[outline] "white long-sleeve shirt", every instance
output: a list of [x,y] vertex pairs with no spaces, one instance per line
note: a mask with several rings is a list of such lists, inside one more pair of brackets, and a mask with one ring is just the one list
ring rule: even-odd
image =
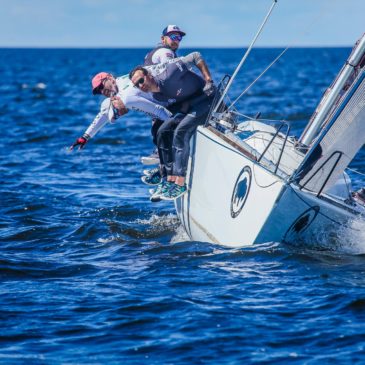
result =
[[[140,111],[150,116],[165,121],[169,119],[172,115],[165,107],[174,102],[175,99],[164,101],[159,101],[153,98],[152,93],[146,93],[133,86],[133,84],[130,80],[127,74],[116,79],[118,90],[117,97],[120,97],[127,109]],[[112,123],[115,122],[116,117],[113,110],[110,99],[108,98],[103,101],[99,112],[85,132],[83,137],[90,138],[95,136],[96,134],[108,121]],[[196,66],[202,59],[199,52],[194,52],[186,56],[170,60],[166,63],[149,66],[146,66],[153,77],[161,74],[165,71],[168,64],[174,62],[183,62],[190,70],[194,64]]]
[[[117,78],[116,81],[118,88],[118,92],[116,96],[120,97],[127,109],[135,110],[144,112],[144,113],[153,117],[164,121],[169,119],[173,115],[163,106],[169,104],[160,102],[154,99],[153,98],[151,93],[146,93],[134,87],[132,83],[129,79],[128,75],[124,75],[124,76]],[[88,138],[94,137],[99,130],[104,127],[107,122],[114,123],[116,119],[110,98],[106,98],[102,103],[99,112],[96,116],[83,135]]]

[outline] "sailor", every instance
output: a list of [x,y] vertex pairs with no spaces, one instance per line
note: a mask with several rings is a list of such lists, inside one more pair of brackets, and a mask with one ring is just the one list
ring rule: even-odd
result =
[[111,74],[106,72],[100,72],[92,78],[92,89],[93,95],[102,94],[107,98],[101,104],[100,112],[96,116],[93,121],[81,137],[77,138],[70,148],[71,151],[76,147],[83,149],[88,141],[95,136],[98,131],[105,126],[108,122],[113,123],[120,117],[127,113],[130,109],[135,110],[141,110],[140,107],[141,100],[143,105],[143,112],[153,117],[164,121],[169,119],[173,114],[164,107],[169,103],[163,103],[153,99],[151,94],[145,93],[135,89],[128,78],[128,76],[124,76],[116,78]]
[[[169,25],[163,29],[161,37],[161,42],[152,50],[145,56],[144,63],[145,66],[162,63],[177,57],[176,51],[179,47],[180,43],[182,39],[186,34],[176,25]],[[155,146],[157,145],[157,132],[163,121],[153,117],[151,129],[152,140]],[[142,163],[147,165],[159,163],[159,160],[157,148],[155,148],[151,155],[141,158]]]
[[[146,68],[139,66],[132,70],[129,76],[135,87],[146,93],[152,93],[154,99],[163,102],[188,103],[185,113],[178,113],[163,124],[159,129],[157,135],[157,143],[161,165],[162,175],[168,176],[160,182],[151,197],[151,201],[168,200],[173,200],[186,193],[187,189],[185,182],[190,146],[190,139],[198,125],[203,124],[208,114],[214,95],[215,87],[206,63],[202,59],[197,62],[200,67],[204,79],[188,69],[183,62],[177,61],[168,65],[164,72],[154,77]],[[154,185],[158,182],[153,174],[142,179],[146,184]]]
[[[76,139],[70,148],[71,150],[77,147],[80,149],[84,148],[89,139],[95,136],[98,131],[109,122],[114,123],[117,119],[125,114],[130,110],[139,110],[155,118],[166,121],[172,117],[173,113],[166,108],[175,108],[169,104],[174,104],[175,98],[167,101],[154,99],[153,94],[144,91],[134,87],[133,83],[129,80],[128,75],[116,78],[111,74],[104,72],[100,72],[92,78],[92,91],[94,95],[101,94],[107,98],[102,102],[100,111],[82,136]],[[206,65],[199,52],[194,52],[186,56],[175,60],[168,61],[171,63],[179,62],[187,67],[194,65],[199,69],[209,82],[211,74],[207,74]],[[149,67],[150,73],[157,76],[164,74],[170,63],[165,63]]]
[[166,62],[167,60],[176,58],[177,56],[176,52],[179,47],[180,43],[182,39],[186,34],[176,25],[167,25],[162,32],[161,41],[158,45],[145,56],[144,64],[145,66]]
[[365,188],[362,188],[358,190],[357,191],[352,193],[352,197],[358,202],[363,205],[365,205]]

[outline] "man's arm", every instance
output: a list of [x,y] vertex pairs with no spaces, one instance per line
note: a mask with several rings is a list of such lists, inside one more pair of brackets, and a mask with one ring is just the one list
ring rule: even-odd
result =
[[191,66],[193,65],[197,67],[201,73],[204,79],[207,83],[212,81],[211,75],[208,67],[205,61],[199,52],[196,51],[191,53],[186,56],[178,58],[175,60],[180,60],[182,62],[189,68],[193,67]]
[[86,135],[90,138],[89,139],[94,137],[105,125],[109,120],[108,115],[105,113],[100,112],[89,126],[85,132],[84,135]]
[[157,76],[162,73],[166,71],[167,65],[178,62],[183,63],[187,69],[191,70],[194,66],[198,68],[204,79],[206,84],[203,90],[205,94],[209,96],[214,93],[216,88],[212,79],[211,74],[207,65],[200,53],[196,51],[191,53],[186,56],[173,59],[167,61],[167,62],[154,65],[147,67],[153,76]]
[[98,131],[105,126],[108,121],[112,121],[110,114],[110,110],[113,110],[110,106],[110,99],[105,99],[102,104],[100,112],[97,115],[81,137],[77,138],[70,148],[72,151],[76,146],[80,149],[84,148],[89,139],[95,136]]
[[140,95],[131,95],[126,98],[125,103],[126,107],[129,109],[140,111],[155,118],[165,121],[169,119],[173,115],[166,108],[159,104],[155,103]]
[[200,71],[206,83],[203,89],[203,92],[208,96],[213,95],[216,90],[216,88],[214,84],[214,82],[211,77],[211,74],[207,65],[205,61],[201,55],[200,52],[193,52],[188,55],[180,58],[181,62],[184,63],[189,69],[189,65],[194,64]]

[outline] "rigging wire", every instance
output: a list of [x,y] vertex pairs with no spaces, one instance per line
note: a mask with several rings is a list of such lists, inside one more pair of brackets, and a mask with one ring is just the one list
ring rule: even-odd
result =
[[266,72],[283,56],[290,47],[291,46],[287,46],[269,65],[266,68],[248,87],[229,105],[228,110],[230,110],[237,101],[250,90],[250,89]]
[[261,33],[276,4],[278,0],[273,0],[273,2],[269,10],[262,23],[248,48],[240,62],[236,68],[233,74],[223,92],[217,104],[216,105],[214,112],[217,112],[217,110],[224,99],[224,98],[228,91],[234,79],[235,78],[252,49],[257,39]]
[[365,174],[358,171],[354,169],[348,167],[345,169],[353,172],[353,173],[363,176],[365,176]]
[[[296,44],[299,38],[299,36],[290,44],[273,60],[257,78],[235,99],[233,103],[229,105],[228,110],[230,110],[233,105],[244,95],[248,92],[255,83],[274,65],[284,54]],[[299,35],[307,34],[312,27],[317,23],[319,19],[323,18],[323,15],[325,12],[329,7],[329,2],[324,4],[316,17],[308,25]],[[222,99],[220,102],[224,99],[220,98]],[[332,2],[331,5],[333,5]]]

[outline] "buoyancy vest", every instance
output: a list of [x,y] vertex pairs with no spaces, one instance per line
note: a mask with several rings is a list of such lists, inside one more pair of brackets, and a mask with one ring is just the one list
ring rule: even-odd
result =
[[145,56],[144,63],[145,66],[149,66],[154,64],[152,60],[154,54],[159,50],[163,48],[167,49],[168,51],[173,53],[175,59],[177,57],[176,52],[171,49],[165,45],[161,44],[159,44]]

